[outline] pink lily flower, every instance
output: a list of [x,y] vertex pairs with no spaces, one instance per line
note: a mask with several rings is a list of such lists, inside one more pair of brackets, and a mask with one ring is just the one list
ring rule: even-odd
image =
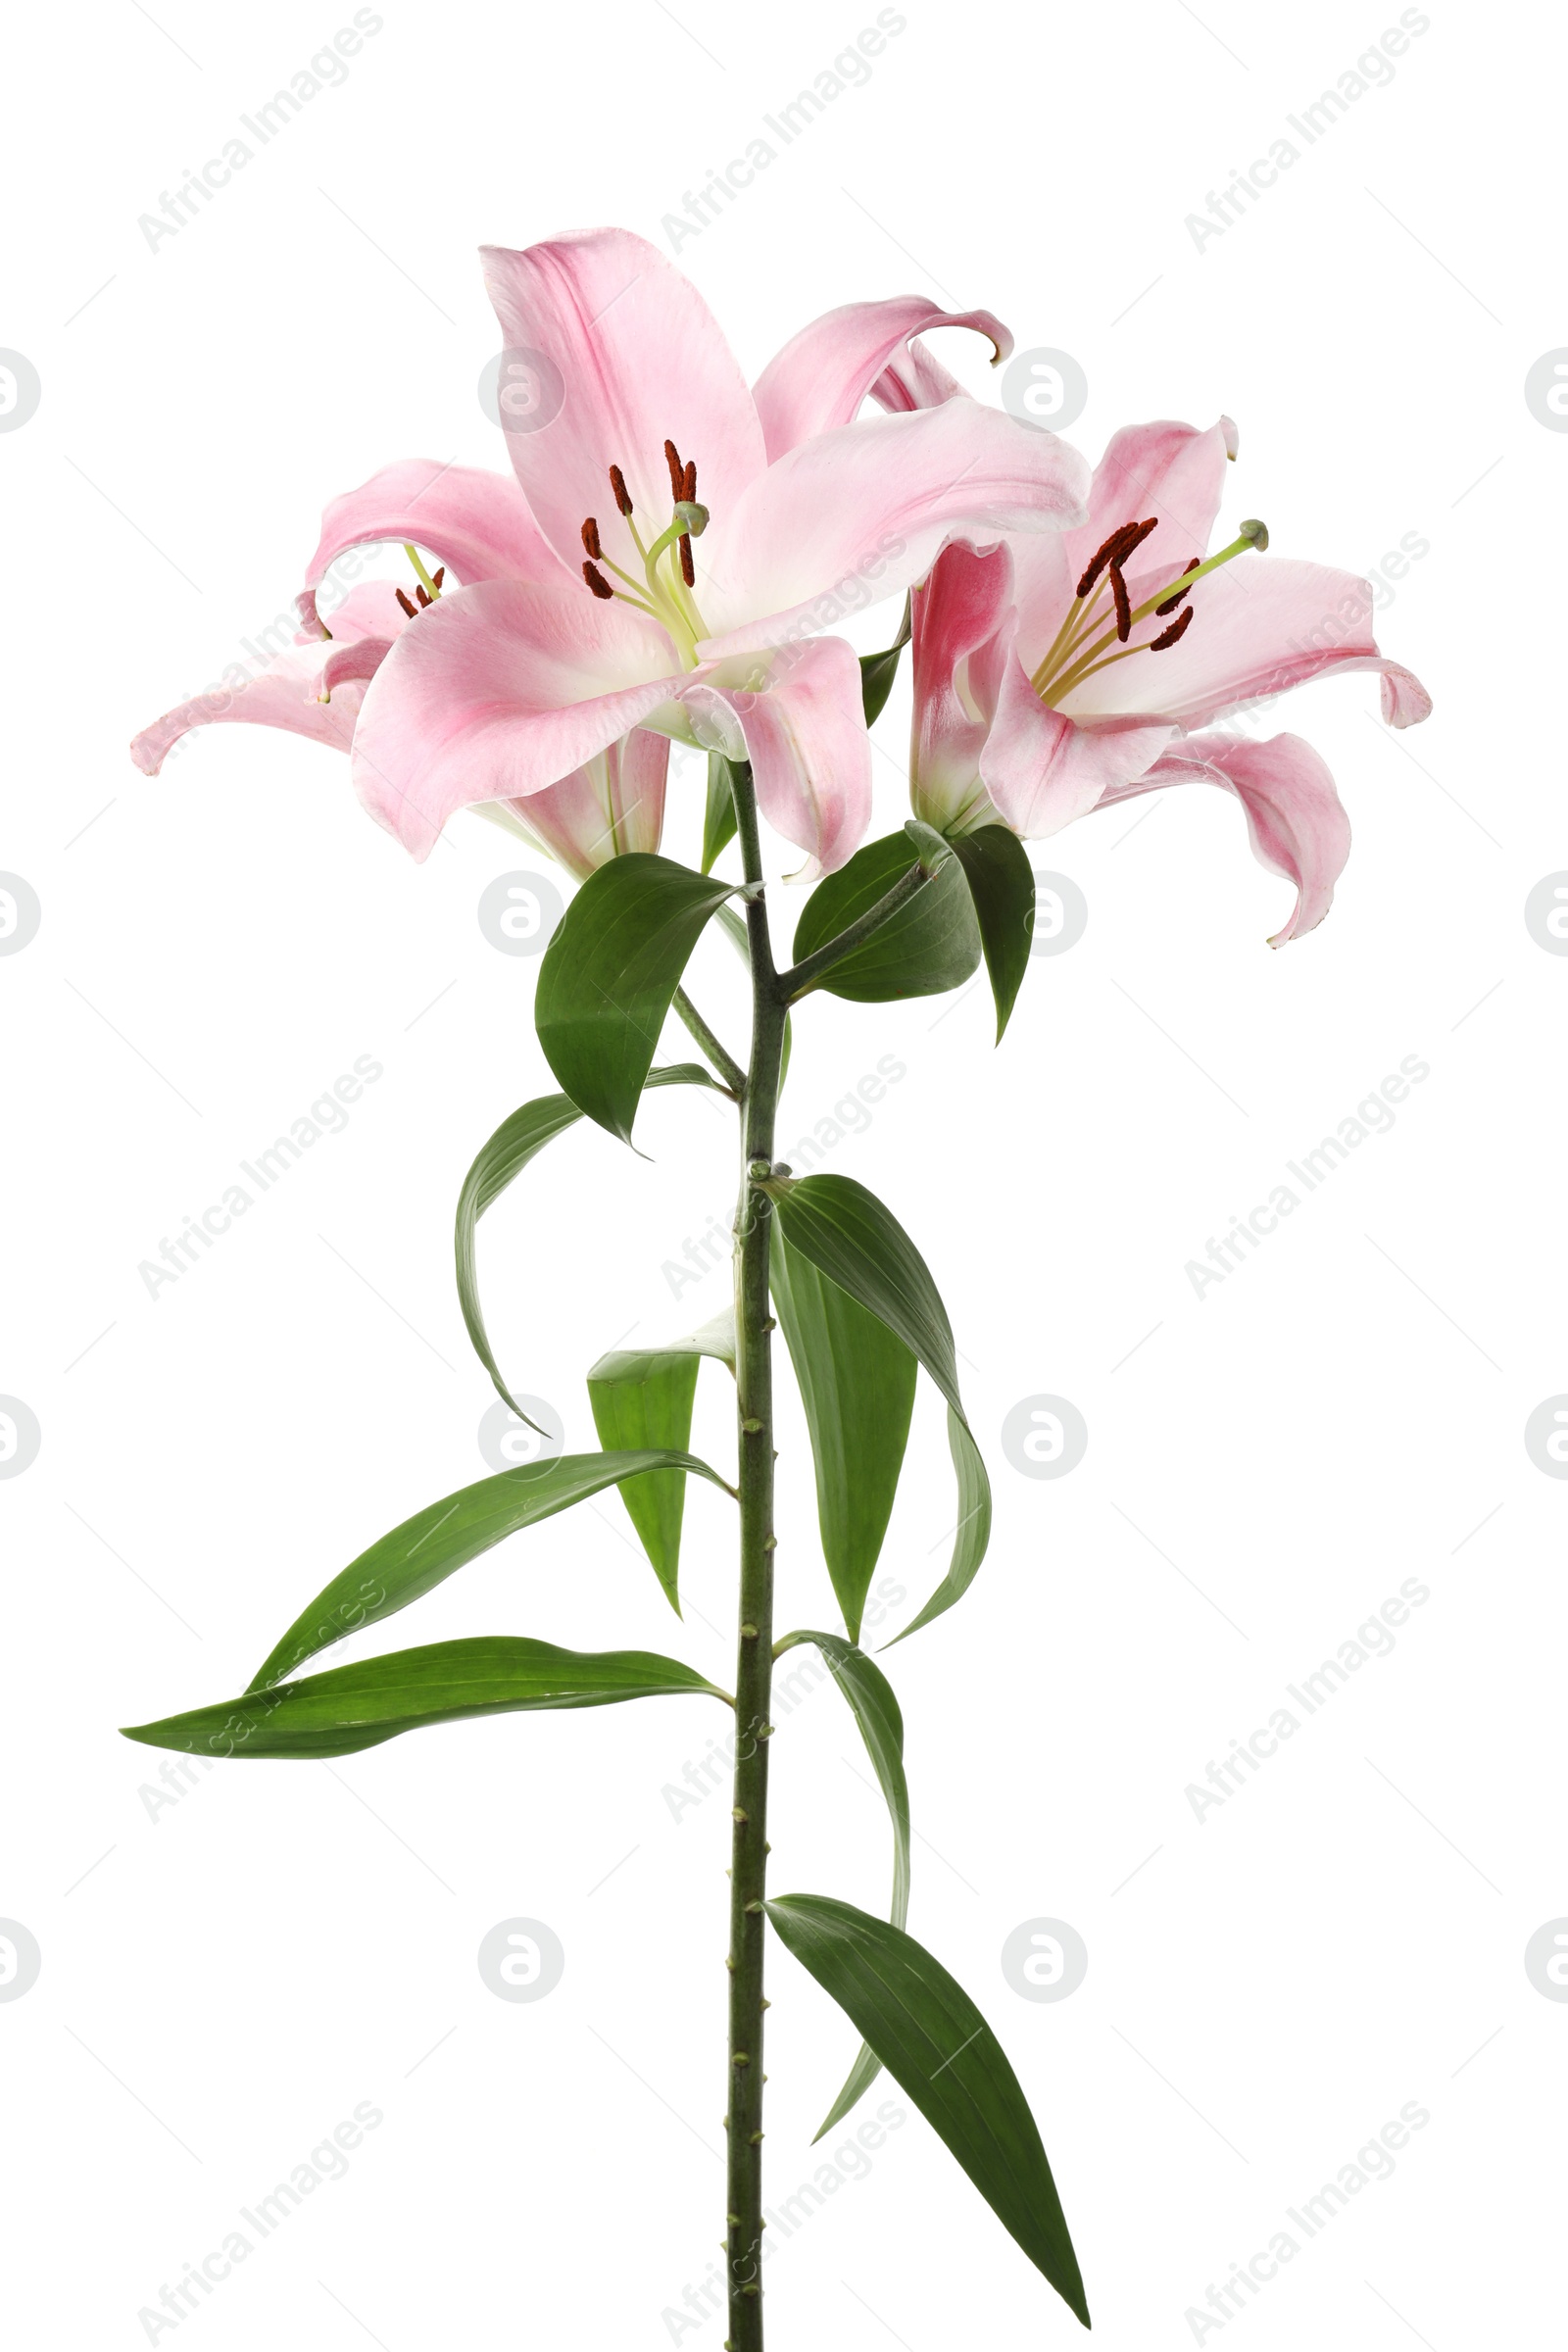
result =
[[[349,753],[367,685],[410,621],[440,596],[445,564],[416,587],[419,605],[387,581],[354,587],[330,615],[330,633],[317,614],[314,591],[332,557],[361,540],[358,516],[370,514],[393,528],[399,516],[396,498],[369,484],[329,509],[321,544],[332,552],[312,562],[313,586],[298,601],[307,626],[256,678],[191,699],[150,726],[132,742],[132,758],[143,773],[157,775],[172,746],[190,730],[207,724],[241,722],[274,726]],[[611,858],[628,850],[658,851],[662,835],[668,743],[640,729],[624,741],[612,743],[565,778],[523,802],[501,802],[480,811],[552,856],[580,881]],[[434,527],[446,556],[460,555],[474,566],[518,551],[501,546],[486,551],[456,528],[453,514],[482,476],[469,475],[449,489],[445,524]],[[416,486],[457,469],[416,465],[376,478],[381,485],[400,474]],[[514,484],[497,475],[493,484],[504,496],[488,508],[491,521],[518,497]],[[404,517],[413,526],[413,503]]]
[[[843,864],[864,833],[870,812],[870,761],[857,659],[846,641],[813,634],[844,614],[921,579],[948,542],[1054,530],[1080,518],[1089,483],[1083,460],[1054,437],[968,402],[855,420],[855,411],[919,326],[943,318],[924,302],[880,306],[877,329],[818,320],[816,388],[795,340],[752,393],[697,291],[651,246],[621,230],[573,235],[521,252],[485,249],[486,279],[509,350],[542,357],[560,401],[507,435],[524,505],[542,542],[481,577],[451,557],[464,580],[395,639],[367,689],[353,746],[355,781],[365,805],[421,859],[455,808],[497,800],[527,802],[640,727],[751,762],[763,814],[817,871]],[[433,549],[441,487],[419,498],[418,538]],[[388,536],[383,518],[359,520],[364,535]],[[982,313],[965,321],[1005,339]]]
[[1095,471],[1087,521],[1053,537],[1009,538],[987,553],[951,548],[914,598],[912,796],[915,812],[940,830],[962,832],[999,819],[1026,838],[1047,837],[1088,811],[1142,792],[1201,779],[1231,791],[1243,804],[1259,859],[1297,884],[1297,906],[1273,945],[1310,930],[1327,912],[1349,848],[1348,823],[1326,765],[1300,738],[1284,734],[1265,743],[1204,731],[1216,717],[1312,679],[1349,669],[1380,672],[1384,719],[1400,728],[1427,717],[1431,700],[1413,673],[1381,654],[1371,633],[1372,589],[1354,574],[1262,554],[1268,533],[1252,521],[1212,557],[1207,552],[1236,430],[1225,417],[1206,431],[1172,422],[1122,429]]

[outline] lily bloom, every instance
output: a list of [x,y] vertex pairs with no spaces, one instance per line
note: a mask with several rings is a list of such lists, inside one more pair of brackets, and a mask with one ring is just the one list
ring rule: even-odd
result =
[[[814,635],[834,618],[921,579],[948,542],[1050,531],[1080,519],[1089,482],[1084,461],[1054,437],[971,402],[857,419],[854,412],[918,327],[944,318],[921,301],[833,314],[780,356],[753,395],[696,289],[653,247],[620,230],[569,236],[520,252],[485,248],[486,279],[508,351],[526,356],[556,392],[507,436],[534,540],[481,576],[452,549],[462,581],[396,637],[368,685],[352,747],[356,786],[368,808],[421,859],[454,809],[494,800],[526,803],[640,727],[751,762],[763,814],[820,871],[844,863],[870,818],[870,762],[857,657],[844,640]],[[398,522],[436,552],[443,492],[437,483]],[[365,535],[389,536],[384,516],[353,525]],[[796,347],[816,336],[815,370]],[[982,313],[964,322],[1004,339]]]
[[[418,600],[383,581],[354,587],[330,615],[330,632],[317,614],[314,592],[298,600],[306,627],[258,676],[230,688],[217,688],[174,709],[134,739],[131,757],[144,773],[157,775],[172,746],[190,730],[207,724],[242,722],[274,726],[348,753],[367,685],[412,618],[439,598],[445,565],[412,584]],[[611,744],[567,777],[521,803],[501,802],[480,811],[553,856],[580,881],[611,858],[628,850],[657,851],[662,837],[668,741],[637,729],[627,740]],[[329,509],[323,544],[346,527],[344,515],[363,491]],[[482,555],[452,531],[442,531],[444,544],[476,564]],[[434,466],[392,469],[415,477],[441,472]],[[383,498],[374,511],[383,517],[392,512],[392,502]],[[514,484],[495,476],[498,489],[514,497]],[[318,583],[327,566],[312,564]]]
[[1052,537],[1009,538],[986,553],[950,548],[913,600],[914,719],[910,785],[916,813],[942,831],[963,832],[1000,819],[1022,837],[1047,837],[1092,808],[1171,784],[1208,780],[1241,799],[1259,858],[1297,883],[1298,906],[1273,945],[1301,934],[1323,918],[1349,850],[1349,826],[1326,765],[1300,738],[1285,734],[1265,743],[1206,731],[1215,717],[1315,678],[1349,669],[1380,672],[1384,719],[1400,728],[1427,716],[1431,699],[1410,671],[1380,654],[1370,630],[1371,587],[1353,574],[1266,555],[1267,530],[1251,521],[1214,555],[1207,553],[1236,431],[1227,418],[1207,430],[1164,422],[1118,431],[1095,472],[1087,521]]

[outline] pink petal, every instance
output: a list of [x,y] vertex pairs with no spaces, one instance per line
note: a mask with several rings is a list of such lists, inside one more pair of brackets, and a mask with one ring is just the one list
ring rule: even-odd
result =
[[1141,550],[1144,561],[1166,568],[1168,577],[1180,571],[1192,555],[1204,556],[1226,486],[1226,467],[1235,443],[1235,425],[1224,416],[1206,430],[1176,421],[1158,421],[1121,428],[1112,437],[1095,469],[1089,514],[1069,552],[1082,569],[1110,532],[1126,521],[1157,514],[1159,526]]
[[[859,664],[852,648],[842,639],[822,638],[778,650],[764,665],[730,662],[698,671],[680,690],[680,701],[728,758],[751,761],[760,808],[773,829],[807,853],[807,863],[796,878],[807,879],[841,866],[864,839],[871,813],[871,744],[864,724]],[[748,674],[752,684],[733,683],[736,674]]]
[[[316,631],[304,632],[260,674],[233,687],[216,687],[176,708],[136,738],[131,747],[132,760],[145,773],[156,774],[172,744],[188,731],[210,723],[240,722],[272,725],[347,751],[364,686],[406,622],[391,585],[374,580],[354,587],[330,615],[333,642],[327,655]],[[350,690],[328,709],[320,698],[337,683]]]
[[297,600],[307,630],[318,635],[315,594],[332,562],[352,547],[373,541],[408,541],[433,552],[438,564],[451,565],[461,585],[494,577],[539,578],[560,569],[515,482],[506,475],[426,460],[412,460],[384,467],[357,489],[334,499],[324,512],[320,538],[307,570],[305,593]]
[[1051,540],[1038,538],[1019,554],[1017,597],[1021,619],[1020,654],[1031,666],[1046,652],[1088,564],[1111,532],[1127,521],[1156,516],[1159,525],[1145,544],[1139,561],[1158,569],[1159,578],[1175,578],[1194,556],[1204,557],[1224,491],[1227,462],[1235,443],[1235,425],[1225,416],[1205,430],[1180,422],[1160,421],[1126,427],[1114,434],[1095,469],[1087,517],[1081,526]]
[[1174,729],[1161,723],[1087,730],[1041,702],[1014,651],[1004,664],[993,721],[981,753],[980,774],[1006,825],[1024,838],[1041,838],[1055,833],[1099,804],[1106,794],[1145,774],[1169,742]]
[[[843,306],[814,320],[782,347],[758,380],[753,393],[763,427],[770,463],[808,438],[852,421],[880,377],[914,336],[937,326],[972,327],[992,340],[997,365],[1008,358],[1013,342],[1008,330],[988,312],[946,313],[920,296]],[[889,400],[888,407],[914,405]]]
[[[1431,699],[1412,673],[1380,655],[1371,631],[1372,592],[1368,583],[1352,574],[1294,560],[1247,554],[1207,576],[1191,594],[1194,619],[1179,643],[1161,653],[1134,655],[1088,679],[1066,699],[1074,715],[1084,717],[1142,715],[1168,719],[1192,729],[1241,705],[1341,670],[1375,669],[1383,674],[1383,715],[1397,728],[1415,723],[1430,713]],[[1127,583],[1134,605],[1153,591],[1167,574],[1149,572]]]
[[996,708],[1004,663],[1008,659],[1015,620],[1011,607],[1013,562],[1005,544],[982,554],[958,544],[946,549],[912,599],[913,710],[910,764],[911,804],[916,816],[943,832],[993,807],[980,777],[981,755]]
[[896,353],[871,388],[871,397],[885,410],[896,414],[939,406],[951,399],[969,398],[963,386],[920,340],[912,340],[906,350]]
[[695,543],[698,600],[713,633],[704,657],[808,634],[922,579],[947,540],[994,541],[1004,532],[1055,530],[1077,519],[1088,485],[1088,468],[1079,454],[1054,436],[974,402],[956,401],[917,414],[866,417],[802,443],[756,480],[732,512],[716,514],[706,535]]
[[551,581],[493,580],[444,595],[397,641],[368,688],[354,744],[354,784],[368,810],[422,862],[452,811],[477,803],[528,797],[562,781],[667,703],[685,679],[668,673],[672,657],[663,634],[622,603],[602,603],[563,572]]
[[169,711],[134,739],[129,750],[135,765],[148,775],[157,775],[172,746],[192,729],[216,723],[245,722],[276,727],[347,752],[365,686],[351,682],[329,705],[314,699],[322,662],[319,644],[291,645],[255,678],[232,687],[215,687]]
[[622,468],[646,545],[670,519],[671,491],[662,443],[673,440],[683,461],[697,464],[699,500],[716,513],[728,512],[765,463],[761,426],[743,376],[707,306],[690,282],[653,246],[623,230],[597,230],[564,237],[518,252],[483,247],[486,285],[508,349],[538,355],[555,374],[544,386],[546,409],[559,399],[559,410],[531,430],[508,431],[508,450],[531,511],[563,559],[576,570],[582,562],[580,527],[588,515],[597,517],[604,546],[626,569],[641,570],[611,491],[609,466]]
[[1298,895],[1290,920],[1269,942],[1274,947],[1311,931],[1330,910],[1335,883],[1345,867],[1350,849],[1350,826],[1328,767],[1313,748],[1300,738],[1287,733],[1261,742],[1215,733],[1195,735],[1178,742],[1141,780],[1106,794],[1104,806],[1170,785],[1203,781],[1233,792],[1245,808],[1252,849],[1261,863],[1295,883]]
[[528,797],[502,804],[528,834],[581,881],[612,858],[629,852],[658,852],[662,836],[669,744],[665,737],[638,728],[627,737],[609,746],[565,779]]
[[334,643],[323,652],[318,642],[316,648],[318,671],[314,691],[321,701],[327,701],[352,681],[368,682],[375,673],[394,642],[392,638],[367,635],[344,644]]

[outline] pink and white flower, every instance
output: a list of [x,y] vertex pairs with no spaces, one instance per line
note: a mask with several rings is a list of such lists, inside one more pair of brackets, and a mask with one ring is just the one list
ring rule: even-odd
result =
[[[924,302],[865,306],[819,322],[781,353],[753,395],[699,294],[660,253],[624,231],[593,231],[516,252],[485,249],[486,279],[509,351],[532,353],[560,397],[507,435],[518,485],[541,541],[527,564],[464,581],[398,637],[368,689],[354,742],[355,782],[367,807],[421,858],[454,809],[492,800],[527,801],[639,727],[751,762],[763,815],[807,856],[807,870],[831,869],[852,855],[870,818],[870,760],[856,655],[845,641],[814,633],[845,611],[902,591],[925,574],[948,542],[1061,528],[1082,516],[1088,467],[1064,443],[969,402],[856,420],[855,410],[918,328],[943,318]],[[999,341],[996,322],[965,314]]]
[[[175,708],[134,739],[131,757],[144,773],[156,775],[175,741],[201,725],[240,722],[270,725],[349,753],[367,687],[397,639],[440,596],[446,564],[414,586],[418,602],[387,581],[357,585],[329,614],[330,630],[317,612],[315,592],[334,557],[360,542],[369,521],[374,537],[394,535],[401,522],[448,560],[462,560],[475,572],[511,562],[555,563],[529,546],[538,540],[513,482],[487,477],[414,462],[336,501],[325,516],[321,544],[310,568],[311,585],[298,601],[304,623],[294,642],[252,680],[210,691]],[[612,743],[569,775],[521,803],[500,802],[481,810],[555,858],[579,879],[626,850],[657,851],[662,837],[668,749],[667,740],[638,730],[624,741]],[[464,510],[488,526],[487,539],[463,526]],[[434,503],[415,518],[420,496],[444,484]],[[476,486],[491,481],[499,497],[485,497]]]
[[1364,580],[1321,565],[1266,556],[1267,531],[1250,521],[1214,556],[1207,552],[1236,433],[1228,418],[1206,430],[1164,422],[1118,431],[1095,472],[1087,520],[1054,536],[1008,537],[987,552],[950,548],[914,598],[912,796],[916,813],[945,832],[962,832],[999,819],[1024,837],[1046,837],[1094,808],[1162,786],[1203,779],[1233,792],[1245,807],[1258,857],[1298,885],[1298,906],[1275,945],[1321,921],[1348,853],[1349,827],[1327,767],[1301,739],[1285,734],[1265,743],[1206,731],[1217,717],[1309,680],[1350,669],[1380,672],[1384,718],[1400,728],[1427,716],[1431,699],[1410,671],[1381,654],[1371,633],[1372,591]]

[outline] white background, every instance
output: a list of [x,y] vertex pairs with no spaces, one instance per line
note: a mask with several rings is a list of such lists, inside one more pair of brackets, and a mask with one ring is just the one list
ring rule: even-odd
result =
[[[1288,901],[1220,794],[1167,795],[1037,847],[1090,906],[1078,946],[1036,962],[999,1055],[984,988],[955,1007],[811,1004],[798,1021],[785,1149],[884,1054],[908,1073],[831,1160],[882,1193],[926,1252],[963,1348],[969,1404],[994,1470],[997,1530],[963,1605],[888,1664],[906,1708],[918,1842],[912,1924],[995,2023],[1040,2118],[1110,2352],[1543,2342],[1560,2311],[1562,2006],[1527,1979],[1524,1947],[1566,1911],[1560,1767],[1565,1490],[1523,1444],[1527,1415],[1568,1386],[1559,1229],[1563,962],[1526,932],[1527,891],[1568,862],[1549,664],[1559,659],[1556,543],[1567,443],[1530,413],[1524,378],[1568,330],[1556,222],[1560,28],[1517,11],[1435,6],[1386,86],[1372,88],[1247,214],[1200,247],[1188,225],[1399,13],[1349,0],[1305,11],[1143,0],[1110,11],[910,4],[863,85],[848,91],[681,253],[753,374],[790,332],[846,300],[922,290],[1075,355],[1090,402],[1069,435],[1094,456],[1122,421],[1240,420],[1229,516],[1271,524],[1275,550],[1361,569],[1419,537],[1378,629],[1436,698],[1430,724],[1403,738],[1377,724],[1375,681],[1333,680],[1291,699],[1287,724],[1317,743],[1339,776],[1356,846],[1327,923],[1277,955]],[[258,13],[159,0],[36,18],[11,30],[13,243],[1,342],[29,358],[43,387],[36,415],[3,437],[10,691],[0,868],[25,876],[43,906],[38,937],[0,967],[11,1116],[0,1388],[37,1415],[42,1445],[25,1474],[0,1484],[9,1795],[0,1901],[39,1940],[42,1973],[3,2005],[10,2332],[29,2345],[148,2340],[143,2309],[364,2101],[385,2116],[353,2157],[194,2312],[154,2340],[260,2347],[660,2346],[708,2351],[721,2320],[679,2330],[720,2232],[725,1805],[662,1795],[723,1729],[708,1702],[661,1702],[561,1718],[497,1720],[411,1737],[337,1767],[219,1768],[150,1814],[159,1756],[122,1724],[238,1690],[297,1607],[365,1543],[481,1464],[475,1430],[491,1391],[467,1350],[450,1274],[452,1207],[490,1128],[550,1082],[530,1023],[535,963],[499,955],[478,931],[481,888],[522,863],[502,834],[466,818],[417,869],[355,806],[341,760],[258,729],[194,738],[156,783],[129,767],[126,739],[286,610],[327,498],[403,456],[504,463],[474,387],[498,341],[472,250],[617,220],[667,244],[666,216],[876,15],[849,0],[783,11],[387,6],[344,82],[321,93],[194,221],[151,251],[137,221],[351,20],[324,0]],[[729,1208],[733,1148],[710,1102],[651,1100],[648,1161],[591,1132],[556,1146],[493,1214],[480,1239],[491,1328],[511,1377],[594,1445],[581,1375],[629,1327],[657,1340],[723,1299],[723,1274],[673,1298],[660,1266]],[[768,2270],[770,2344],[1071,2343],[1077,2329],[913,2114]],[[674,1623],[617,1504],[578,1510],[471,1566],[395,1630],[408,1640],[526,1631],[575,1646],[673,1647],[723,1678],[729,1506],[710,1489],[687,1502],[685,1627]],[[889,1838],[837,1696],[829,1689],[784,1721],[774,1749],[774,1883],[881,1906]],[[820,2161],[807,2148],[854,2047],[848,2025],[775,1954],[768,2153],[775,2195]],[[360,1054],[385,1074],[252,1213],[156,1300],[136,1272]],[[1222,1286],[1183,1272],[1409,1055],[1431,1066],[1388,1132],[1373,1137]],[[1199,1819],[1186,1792],[1408,1578],[1430,1593],[1375,1658],[1239,1791]],[[1223,2327],[1186,2318],[1408,2101],[1431,2119],[1398,2157]],[[926,1394],[883,1564],[912,1610],[941,1571],[952,1512],[940,1414]],[[780,1623],[831,1624],[802,1428],[786,1409]],[[514,1914],[561,1936],[566,1974],[548,1999],[498,2000],[476,1968],[480,1938]],[[1020,1399],[1050,1393],[1085,1414],[1080,1468],[1042,1482],[1009,1467],[1001,1424]],[[1071,1923],[1090,1953],[1069,1999],[1032,2003],[1001,1969],[1005,1936],[1042,1916]],[[906,682],[879,729],[878,831],[903,815]],[[706,948],[692,976],[738,1038],[737,966]],[[695,1444],[723,1461],[725,1379],[705,1366]],[[696,854],[700,786],[682,761],[665,847]],[[956,336],[943,355],[993,399],[981,355]]]

